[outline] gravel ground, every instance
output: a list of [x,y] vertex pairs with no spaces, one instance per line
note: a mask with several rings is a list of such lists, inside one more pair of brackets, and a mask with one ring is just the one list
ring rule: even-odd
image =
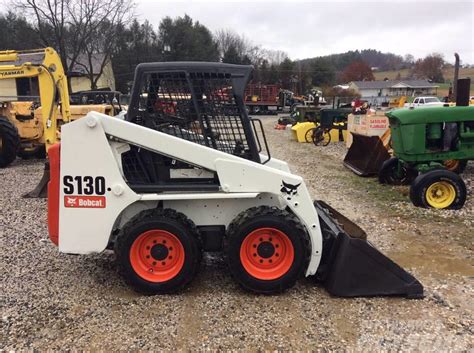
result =
[[256,296],[244,292],[232,282],[221,257],[213,255],[205,257],[200,273],[188,290],[178,295],[148,297],[137,295],[122,283],[115,270],[113,253],[82,256],[61,255],[47,237],[45,200],[24,199],[19,196],[32,187],[42,174],[42,162],[17,160],[10,168],[0,170],[0,235],[1,323],[0,350],[47,349],[153,350],[206,349],[287,350],[291,349],[412,350],[421,351],[470,350],[474,349],[473,280],[473,250],[474,164],[470,165],[463,176],[470,190],[465,208],[460,211],[436,211],[414,208],[408,200],[408,188],[383,186],[371,179],[357,177],[341,165],[345,150],[342,144],[320,147],[290,141],[287,131],[272,130],[276,117],[263,119],[273,157],[289,161],[293,172],[302,175],[315,198],[324,200],[363,227],[374,244],[401,265],[412,272],[425,286],[426,298],[422,300],[409,300],[398,298],[375,298],[341,299],[332,297],[310,279],[301,280],[296,287],[279,296]]

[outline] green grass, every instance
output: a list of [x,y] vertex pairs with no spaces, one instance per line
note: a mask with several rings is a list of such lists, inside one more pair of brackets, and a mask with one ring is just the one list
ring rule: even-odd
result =
[[[391,80],[395,80],[399,72],[402,78],[407,77],[409,73],[409,69],[401,69],[403,70],[382,71],[373,73],[376,80],[383,80],[385,77]],[[459,78],[463,78],[470,77],[474,80],[474,68],[460,68]],[[454,68],[448,68],[443,70],[443,75],[446,81],[452,81],[454,76]]]

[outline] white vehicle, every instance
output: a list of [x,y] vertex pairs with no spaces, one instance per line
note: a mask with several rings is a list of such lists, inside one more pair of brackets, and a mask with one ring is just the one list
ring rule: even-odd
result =
[[[313,276],[323,283],[332,295],[346,296],[402,295],[412,298],[423,297],[423,287],[416,279],[382,254],[366,240],[366,232],[321,201],[313,202],[302,178],[291,173],[287,163],[271,157],[263,131],[254,131],[261,121],[248,118],[244,102],[244,91],[253,67],[216,63],[150,63],[138,65],[127,115],[114,118],[95,112],[63,126],[61,144],[50,148],[51,179],[48,190],[48,221],[50,237],[63,253],[82,254],[95,253],[110,249],[115,251],[119,270],[125,281],[137,291],[150,294],[175,292],[189,284],[196,276],[203,251],[223,251],[233,278],[245,289],[258,293],[276,293],[292,287],[300,276]],[[223,86],[229,94],[221,94]]]
[[412,103],[405,103],[404,107],[409,108],[420,108],[424,107],[443,106],[445,103],[439,100],[441,99],[433,96],[426,96],[424,97],[416,97],[413,101]]

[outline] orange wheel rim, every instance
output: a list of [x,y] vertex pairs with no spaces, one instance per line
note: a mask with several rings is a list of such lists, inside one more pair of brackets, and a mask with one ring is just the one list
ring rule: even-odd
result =
[[248,234],[242,243],[240,250],[240,260],[245,270],[253,277],[262,280],[273,280],[281,277],[287,273],[293,264],[294,258],[294,248],[292,243],[288,236],[283,232],[274,228],[259,228]]
[[138,236],[133,243],[130,250],[130,262],[133,269],[141,278],[151,282],[163,282],[168,281],[178,275],[184,265],[185,255],[184,247],[179,239],[172,233],[162,230],[151,230],[143,233]]

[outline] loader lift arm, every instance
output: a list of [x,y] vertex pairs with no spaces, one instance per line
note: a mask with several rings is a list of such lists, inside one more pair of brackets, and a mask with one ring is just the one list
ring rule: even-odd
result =
[[67,80],[60,57],[54,49],[48,47],[43,49],[19,51],[12,50],[4,51],[0,51],[0,79],[33,78],[38,77],[41,104],[43,111],[43,127],[46,150],[59,141],[59,137],[57,133],[57,119],[61,109],[62,120],[67,123],[70,119],[69,94]]

